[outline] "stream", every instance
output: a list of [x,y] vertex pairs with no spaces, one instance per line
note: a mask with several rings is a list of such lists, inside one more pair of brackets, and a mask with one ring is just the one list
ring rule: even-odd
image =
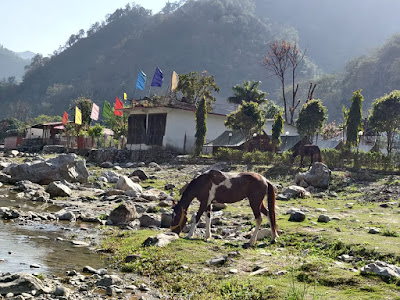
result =
[[[49,275],[51,274],[59,276],[64,275],[66,271],[74,269],[80,272],[83,267],[88,265],[94,268],[100,268],[105,266],[104,259],[87,247],[79,247],[74,245],[70,240],[76,240],[89,243],[93,240],[97,239],[95,225],[80,222],[70,224],[69,222],[49,223],[36,222],[32,221],[19,224],[17,223],[0,220],[0,272],[6,272],[41,273]],[[42,211],[52,212],[57,211],[61,208],[56,206],[42,203],[37,203],[16,198],[14,193],[8,191],[0,190],[0,207],[16,207],[21,210],[27,211],[44,212]]]

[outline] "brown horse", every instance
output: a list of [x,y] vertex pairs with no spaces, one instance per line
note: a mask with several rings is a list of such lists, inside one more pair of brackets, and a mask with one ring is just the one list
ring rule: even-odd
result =
[[[187,221],[187,211],[190,204],[195,197],[200,203],[199,210],[194,218],[189,232],[187,238],[191,238],[200,219],[203,213],[207,210],[206,219],[206,229],[205,240],[211,236],[211,206],[213,201],[221,203],[232,203],[237,202],[247,197],[256,220],[256,225],[254,233],[250,240],[250,245],[254,246],[256,244],[258,231],[262,221],[261,212],[269,218],[273,243],[278,237],[275,214],[275,193],[273,185],[265,178],[260,174],[248,172],[238,173],[225,173],[215,170],[209,170],[191,181],[183,192],[181,199],[174,207],[173,217],[170,229],[174,232],[179,234],[184,227]],[[268,210],[265,206],[263,200],[268,193]]]
[[306,156],[310,156],[311,161],[310,166],[314,161],[315,156],[318,162],[322,161],[321,157],[321,153],[319,147],[316,145],[307,144],[301,146],[293,151],[292,158],[292,163],[294,163],[295,158],[300,154],[301,158],[300,166],[303,166],[303,157]]

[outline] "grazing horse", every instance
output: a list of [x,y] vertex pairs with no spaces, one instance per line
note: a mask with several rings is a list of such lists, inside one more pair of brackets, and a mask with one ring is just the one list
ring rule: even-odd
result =
[[[192,224],[189,232],[187,238],[191,238],[202,215],[206,210],[206,227],[205,240],[211,237],[211,208],[212,202],[225,203],[232,203],[237,202],[247,197],[256,220],[256,225],[254,233],[250,240],[250,245],[255,246],[257,239],[257,235],[262,221],[261,212],[269,218],[273,243],[278,236],[275,214],[275,193],[273,185],[265,178],[260,174],[248,172],[238,173],[226,173],[215,170],[209,170],[191,181],[183,192],[180,201],[175,205],[170,230],[178,234],[182,231],[187,221],[187,211],[190,204],[195,197],[200,202],[200,206],[196,215],[192,220]],[[263,200],[268,193],[268,210],[265,206]]]
[[316,157],[317,161],[320,162],[322,161],[321,156],[320,150],[318,146],[316,145],[306,144],[308,145],[303,145],[293,151],[292,158],[292,162],[293,164],[296,157],[296,156],[300,155],[301,157],[300,167],[301,166],[303,166],[303,157],[306,156],[310,156],[311,164],[310,162],[310,166],[314,161],[314,157]]

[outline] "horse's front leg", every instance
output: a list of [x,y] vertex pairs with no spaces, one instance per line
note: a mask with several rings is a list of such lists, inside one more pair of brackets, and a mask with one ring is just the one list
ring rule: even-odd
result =
[[195,230],[198,224],[200,219],[206,208],[206,206],[201,204],[199,209],[193,221],[193,217],[192,219],[192,224],[189,232],[187,236],[185,237],[188,239],[190,239],[194,233]]
[[252,235],[250,240],[250,244],[253,248],[256,245],[258,232],[262,221],[262,218],[260,214],[256,219],[256,225],[253,235]]
[[211,213],[212,207],[210,204],[207,208],[206,213],[206,225],[205,240],[208,240],[211,236]]
[[302,168],[304,166],[303,163],[303,157],[301,154],[301,158],[300,165]]

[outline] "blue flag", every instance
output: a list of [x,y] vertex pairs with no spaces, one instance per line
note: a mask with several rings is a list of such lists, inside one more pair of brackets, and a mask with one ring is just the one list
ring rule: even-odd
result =
[[146,74],[142,71],[140,69],[138,76],[136,84],[136,89],[140,90],[144,90],[145,85],[146,81]]
[[154,75],[152,81],[151,86],[155,86],[160,87],[162,86],[163,78],[163,74],[161,70],[157,67]]

